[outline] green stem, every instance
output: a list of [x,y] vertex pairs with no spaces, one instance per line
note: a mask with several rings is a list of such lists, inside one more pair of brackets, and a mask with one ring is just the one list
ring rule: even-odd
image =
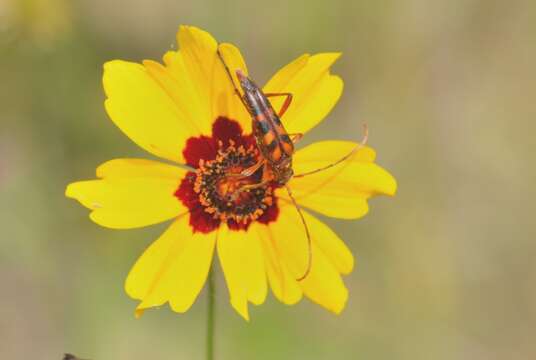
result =
[[214,311],[215,303],[215,286],[213,270],[214,266],[211,266],[208,277],[207,312],[207,319],[206,358],[208,360],[214,360],[214,339],[215,309]]

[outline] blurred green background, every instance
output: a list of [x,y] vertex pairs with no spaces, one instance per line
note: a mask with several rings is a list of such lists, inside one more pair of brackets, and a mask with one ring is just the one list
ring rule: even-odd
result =
[[346,280],[351,295],[345,311],[338,317],[307,301],[290,308],[269,297],[265,305],[251,308],[252,322],[247,324],[231,309],[222,275],[218,270],[216,357],[222,359],[536,359],[536,266],[534,170],[536,69],[536,5],[535,1],[453,0],[364,1],[250,2],[148,0],[1,0],[0,5],[0,323],[0,359],[59,359],[64,351],[92,359],[201,359],[204,355],[206,298],[204,292],[189,312],[179,316],[166,307],[148,312],[138,321],[133,318],[136,303],[125,295],[122,284],[133,262],[166,225],[139,230],[115,231],[98,227],[87,218],[88,211],[63,195],[67,182],[94,177],[95,166],[111,158],[134,156],[148,157],[115,127],[104,112],[101,79],[103,62],[117,58],[130,60],[159,59],[167,49],[176,48],[175,34],[179,24],[192,24],[210,31],[218,40],[233,42],[242,49],[254,77],[262,84],[274,71],[304,52],[341,51],[345,54],[333,69],[346,80],[343,98],[327,120],[307,135],[304,144],[321,139],[360,139],[362,122],[370,126],[370,144],[378,150],[378,162],[398,177],[399,191],[395,199],[381,198],[371,200],[371,212],[360,221],[327,221],[346,241],[357,257],[357,268]]

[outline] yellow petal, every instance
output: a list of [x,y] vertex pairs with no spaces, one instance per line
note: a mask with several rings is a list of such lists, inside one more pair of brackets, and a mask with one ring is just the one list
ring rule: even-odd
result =
[[[356,143],[348,141],[339,141],[329,140],[316,142],[301,149],[294,155],[295,162],[297,162],[299,166],[303,167],[303,171],[310,171],[318,168],[317,162],[328,164],[333,162],[341,158],[351,152],[357,145]],[[367,146],[363,146],[348,160],[352,162],[374,162],[376,155],[375,151],[371,148]]]
[[[333,312],[338,313],[342,310],[348,297],[348,293],[340,276],[339,272],[347,273],[351,271],[353,266],[353,256],[337,235],[324,224],[306,212],[302,210],[311,234],[312,242],[312,260],[310,272],[305,279],[298,283],[305,295],[315,302]],[[309,247],[308,248],[305,232],[297,211],[293,206],[281,205],[278,220],[269,224],[269,228],[281,254],[281,258],[291,271],[295,279],[303,276],[307,267]]]
[[212,99],[213,73],[215,64],[217,60],[217,41],[207,32],[192,26],[180,26],[177,36],[177,40],[179,45],[179,52],[182,58],[187,75],[194,87],[196,95],[204,102],[204,106],[209,112],[209,116],[212,116],[211,109]]
[[251,231],[232,231],[225,226],[220,231],[217,243],[218,253],[220,261],[229,291],[231,304],[240,315],[249,322],[248,301],[258,305],[263,303],[266,297],[267,291],[266,277],[260,237],[257,232]]
[[302,291],[295,278],[290,272],[281,255],[280,245],[274,237],[269,227],[256,223],[251,225],[253,231],[257,231],[260,237],[265,261],[265,266],[269,283],[273,293],[277,299],[285,304],[291,305],[300,301],[302,297]]
[[117,159],[102,164],[97,170],[97,176],[105,179],[99,180],[82,181],[69,184],[66,190],[66,196],[77,200],[83,205],[92,210],[90,218],[100,225],[112,228],[132,228],[145,226],[165,221],[187,211],[187,210],[174,195],[187,170],[153,161],[138,159]]
[[[177,93],[178,102],[188,109],[201,128],[203,133],[209,135],[212,123],[218,117],[223,115],[239,122],[245,131],[249,132],[251,128],[249,115],[235,92],[231,82],[220,59],[217,54],[218,45],[215,39],[207,32],[192,26],[180,26],[177,36],[179,51],[166,53],[164,60],[166,67],[160,69],[154,73],[166,73],[178,83],[181,91]],[[232,73],[239,68],[247,73],[247,68],[239,50],[231,44],[221,44],[219,48]],[[153,64],[154,69],[158,69],[157,65]]]
[[185,312],[191,307],[201,290],[206,280],[211,265],[216,237],[216,233],[205,234],[193,233],[188,223],[188,216],[181,216],[153,243],[149,247],[137,261],[131,270],[125,283],[125,289],[128,295],[136,299],[142,300],[135,312],[140,316],[144,309],[161,305],[168,301],[172,309],[177,312]]
[[212,74],[215,61],[217,43],[210,34],[197,28],[189,26],[180,26],[177,36],[177,41],[179,45],[179,51],[170,51],[165,54],[163,59],[166,66],[165,71],[161,69],[160,72],[167,74],[176,81],[177,91],[177,100],[189,115],[198,125],[201,129],[203,134],[210,135],[211,127],[213,122],[211,89],[212,85]]
[[[239,122],[245,133],[251,133],[251,118],[244,105],[236,93],[235,88],[220,59],[218,59],[216,68],[214,73],[213,90],[215,98],[214,105],[214,114],[226,116]],[[234,84],[239,91],[241,90],[236,74],[236,70],[240,69],[247,74],[247,68],[244,60],[238,48],[231,44],[227,43],[219,44],[219,50],[223,57],[225,62],[228,67],[233,79]]]
[[[367,199],[374,195],[383,194],[393,196],[396,191],[396,180],[385,170],[372,162],[376,154],[372,149],[365,147],[357,152],[352,158],[329,169],[313,174],[302,177],[295,177],[288,183],[298,203],[327,216],[346,219],[356,219],[366,214],[368,210]],[[296,152],[293,165],[295,174],[305,173],[332,164],[350,152],[358,144],[341,141],[324,141],[312,144]],[[288,200],[288,196],[283,188],[277,192],[280,197]]]
[[140,64],[117,60],[108,62],[104,64],[103,84],[106,95],[105,107],[109,116],[114,122],[128,137],[145,150],[157,156],[178,162],[183,162],[182,152],[187,138],[200,134],[198,128],[188,119],[159,82],[150,75],[145,67]]
[[273,238],[273,242],[277,247],[278,253],[291,275],[293,279],[297,279],[305,273],[308,262],[308,254],[309,248],[305,230],[296,209],[283,201],[279,201],[279,205],[280,211],[276,221],[268,224],[270,234]]
[[171,68],[164,66],[157,62],[150,60],[142,61],[148,73],[162,88],[174,102],[182,117],[187,120],[187,124],[192,124],[195,129],[198,133],[210,134],[211,128],[211,114],[208,105],[207,99],[202,99],[198,96],[193,83],[185,66],[179,54],[177,56],[175,67],[175,71],[171,71]]
[[[274,93],[289,92],[293,94],[293,101],[282,119],[286,129],[290,133],[305,133],[326,117],[341,96],[343,88],[343,82],[341,78],[330,74],[329,69],[338,58],[341,53],[324,53],[311,56],[305,54],[277,72],[268,83],[264,86],[263,90],[268,93]],[[271,103],[277,111],[281,108],[284,98],[270,98]]]
[[302,288],[305,295],[314,302],[335,313],[338,314],[344,309],[348,298],[348,291],[334,265],[330,262],[322,251],[315,244],[312,248],[312,252],[313,260],[311,270],[305,279],[300,282]]
[[310,54],[303,54],[279,70],[269,81],[265,86],[264,90],[274,89],[274,91],[277,89],[283,89],[288,87],[294,77],[298,75],[301,70],[306,66],[310,58]]
[[135,158],[124,158],[122,159],[113,159],[102,164],[97,168],[96,173],[97,177],[102,178],[160,178],[173,179],[177,181],[183,178],[186,173],[184,169],[157,161]]
[[351,252],[346,245],[331,228],[307,212],[303,211],[304,218],[309,229],[312,234],[312,237],[316,245],[335,267],[340,274],[348,274],[352,272],[354,265],[354,258]]
[[[270,235],[272,236],[273,246],[277,250],[279,255],[290,256],[287,260],[287,264],[293,263],[296,264],[294,275],[294,279],[303,275],[307,265],[308,246],[306,240],[306,234],[297,210],[293,205],[282,203],[280,209],[280,214],[276,222],[269,224]],[[345,244],[333,230],[328,226],[306,211],[301,209],[313,241],[341,274],[349,274],[353,269],[354,263],[354,259],[352,254]],[[286,231],[288,235],[283,238],[282,234]]]

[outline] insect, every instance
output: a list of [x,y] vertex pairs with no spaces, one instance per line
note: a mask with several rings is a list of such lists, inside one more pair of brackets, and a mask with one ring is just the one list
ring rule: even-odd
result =
[[[235,70],[243,95],[234,81],[231,71],[218,48],[217,54],[233,86],[235,94],[238,96],[252,118],[252,130],[260,156],[256,164],[243,170],[238,174],[229,174],[229,176],[248,177],[256,173],[259,169],[263,169],[261,181],[257,183],[245,185],[236,190],[230,197],[235,198],[242,192],[267,185],[273,183],[279,186],[284,186],[291,200],[299,215],[305,230],[308,246],[308,262],[304,274],[295,280],[299,281],[304,280],[310,273],[312,262],[312,245],[310,232],[302,212],[296,201],[288,184],[292,177],[302,177],[326,170],[343,162],[350,158],[367,143],[368,135],[368,128],[364,125],[364,136],[361,142],[347,154],[338,160],[326,166],[301,174],[294,174],[292,166],[292,157],[295,150],[294,146],[304,135],[300,133],[288,134],[280,120],[291,104],[293,96],[291,93],[265,93],[240,69]],[[284,97],[285,101],[277,114],[268,99],[270,97]]]

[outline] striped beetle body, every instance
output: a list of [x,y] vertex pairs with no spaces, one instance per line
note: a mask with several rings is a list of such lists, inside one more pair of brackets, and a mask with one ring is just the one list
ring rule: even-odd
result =
[[266,96],[258,86],[240,70],[236,71],[237,76],[244,94],[242,98],[253,121],[253,133],[259,150],[264,158],[268,163],[270,169],[273,173],[274,177],[274,181],[281,185],[286,184],[293,175],[292,164],[292,156],[294,152],[294,146],[292,141],[280,120]]
[[[304,227],[308,245],[308,263],[303,275],[296,279],[299,281],[305,279],[310,272],[312,260],[311,237],[304,217],[293,196],[287,183],[294,175],[292,167],[292,156],[294,152],[294,142],[301,138],[302,134],[294,134],[294,140],[289,136],[280,120],[280,118],[288,108],[292,99],[292,93],[265,93],[240,69],[236,69],[235,73],[239,81],[243,96],[235,84],[231,72],[219,50],[218,55],[233,86],[235,92],[242,102],[252,118],[252,132],[256,140],[257,147],[260,153],[260,160],[254,165],[244,170],[240,174],[228,176],[249,177],[262,167],[262,180],[256,184],[245,185],[235,191],[231,197],[236,197],[242,192],[274,183],[280,186],[284,186],[299,215]],[[286,100],[278,114],[274,110],[267,98],[271,96],[285,96]]]

